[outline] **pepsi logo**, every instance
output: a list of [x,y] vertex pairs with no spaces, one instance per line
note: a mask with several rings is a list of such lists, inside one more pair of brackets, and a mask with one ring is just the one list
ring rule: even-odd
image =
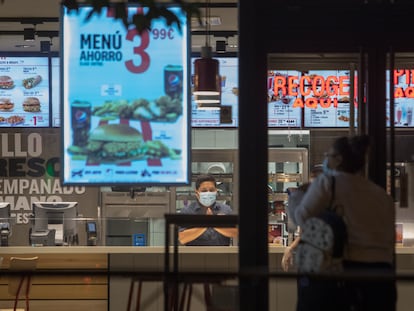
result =
[[84,111],[78,110],[75,114],[75,118],[77,121],[84,122],[87,120],[87,115]]
[[178,75],[172,74],[168,77],[168,83],[172,86],[177,86],[179,85],[181,81],[180,82],[180,77]]

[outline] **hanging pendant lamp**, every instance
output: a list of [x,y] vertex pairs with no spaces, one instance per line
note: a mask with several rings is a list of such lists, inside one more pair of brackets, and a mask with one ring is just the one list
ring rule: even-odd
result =
[[220,109],[221,95],[221,80],[219,72],[219,61],[212,58],[212,49],[209,43],[210,37],[209,39],[210,21],[209,7],[207,4],[206,11],[206,44],[201,50],[201,58],[195,60],[194,65],[194,88],[193,90],[194,100],[197,104],[199,109]]

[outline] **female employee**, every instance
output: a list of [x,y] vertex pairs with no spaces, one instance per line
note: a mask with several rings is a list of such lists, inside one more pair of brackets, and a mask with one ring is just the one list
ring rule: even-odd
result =
[[[231,214],[232,210],[230,206],[215,201],[217,197],[216,179],[211,175],[200,175],[197,179],[195,192],[197,200],[181,210],[181,214],[206,215],[224,215]],[[200,246],[226,246],[230,245],[231,238],[236,237],[238,233],[237,228],[221,228],[199,227],[193,227],[189,228],[180,228],[179,237],[180,243],[185,245]]]

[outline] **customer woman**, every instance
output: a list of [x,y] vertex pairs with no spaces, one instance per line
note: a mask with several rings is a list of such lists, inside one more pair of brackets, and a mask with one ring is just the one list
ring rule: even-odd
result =
[[[305,277],[298,282],[301,287],[301,294],[298,298],[297,310],[373,310],[384,310],[391,311],[396,309],[396,287],[393,279],[394,267],[395,225],[395,215],[393,201],[384,189],[364,177],[363,173],[369,145],[369,136],[356,136],[352,137],[341,137],[335,140],[329,150],[325,155],[324,164],[325,173],[320,175],[314,180],[305,193],[294,192],[291,196],[302,195],[302,199],[296,204],[288,206],[289,212],[295,224],[302,226],[307,219],[317,215],[328,205],[332,195],[330,174],[335,177],[335,184],[334,205],[341,210],[347,224],[348,238],[344,256],[344,266],[345,276],[354,275],[357,279],[346,279],[343,287],[332,288],[332,282],[320,280],[316,281]],[[367,275],[377,276],[378,279],[367,279]]]

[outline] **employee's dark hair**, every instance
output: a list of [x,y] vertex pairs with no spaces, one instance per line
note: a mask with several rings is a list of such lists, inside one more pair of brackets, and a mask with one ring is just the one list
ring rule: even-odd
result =
[[367,152],[370,144],[370,138],[366,135],[358,135],[360,136],[345,137],[341,137],[335,140],[332,146],[335,152],[342,156],[342,162],[339,167],[343,171],[350,173],[355,173],[363,169],[365,165],[365,161]]
[[214,176],[209,174],[205,174],[198,176],[198,178],[196,180],[196,185],[195,183],[196,189],[199,189],[200,185],[204,182],[213,182],[215,186],[216,184],[216,180]]

